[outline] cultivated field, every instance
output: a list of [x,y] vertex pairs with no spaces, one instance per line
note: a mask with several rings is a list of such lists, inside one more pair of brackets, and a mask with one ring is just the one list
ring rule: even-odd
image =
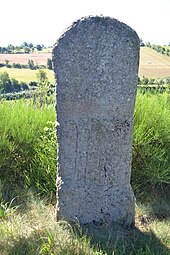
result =
[[140,50],[140,59],[139,76],[141,77],[143,76],[153,78],[161,78],[170,77],[170,57],[157,52],[147,47],[141,47]]
[[18,63],[23,64],[27,64],[28,62],[28,60],[33,60],[35,64],[42,65],[46,65],[47,63],[47,59],[50,58],[51,58],[51,53],[32,53],[28,54],[0,54],[0,63],[5,63],[5,60],[8,60],[9,62],[9,64]]

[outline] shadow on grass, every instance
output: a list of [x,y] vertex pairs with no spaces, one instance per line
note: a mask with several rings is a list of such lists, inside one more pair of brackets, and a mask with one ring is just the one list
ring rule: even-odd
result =
[[169,249],[157,238],[153,232],[144,232],[140,231],[137,227],[125,229],[119,226],[115,227],[106,227],[92,228],[84,229],[84,233],[91,238],[91,243],[92,245],[100,247],[102,251],[106,253],[108,255],[144,255],[169,255],[170,253],[170,249]]
[[[105,225],[101,226],[89,225],[82,228],[82,229],[78,226],[72,226],[70,238],[72,241],[68,242],[68,237],[60,242],[57,229],[53,229],[49,231],[46,229],[42,231],[34,231],[27,237],[21,237],[16,240],[13,240],[11,247],[7,247],[8,253],[3,254],[16,255],[55,255],[53,254],[60,255],[93,255],[139,255],[169,255],[170,251],[152,231],[144,232],[135,227],[136,228],[129,228],[125,229],[119,226],[110,226]],[[169,205],[167,197],[163,197],[163,200],[158,201],[155,198],[152,202],[148,203],[149,209],[146,208],[147,212],[156,219],[164,219],[169,217]],[[26,196],[22,198],[28,205],[21,208],[22,214],[30,210],[29,206],[29,199],[32,205],[33,196]],[[63,227],[62,233],[71,229]],[[0,244],[0,248],[3,252],[3,244]],[[84,245],[89,246],[89,249],[84,249]],[[89,252],[90,246],[94,253]],[[87,242],[83,243],[85,239]],[[66,236],[63,233],[62,236]],[[144,220],[148,219],[142,218]],[[70,245],[71,242],[72,248]]]
[[[170,185],[163,185],[165,186],[154,188],[156,189],[149,190],[148,193],[150,195],[146,195],[146,192],[144,193],[144,197],[140,197],[136,196],[137,198],[137,203],[146,211],[147,215],[148,215],[155,219],[162,220],[170,218]],[[147,201],[146,199],[147,196]]]
[[[29,237],[25,237],[21,238],[15,242],[13,246],[9,249],[7,254],[12,255],[37,255],[41,254],[46,255],[67,255],[87,255],[91,254],[98,255],[128,255],[169,255],[170,250],[168,250],[152,232],[146,233],[142,233],[139,229],[135,228],[124,229],[119,227],[115,230],[115,227],[109,227],[111,228],[106,227],[89,227],[85,229],[86,233],[86,240],[90,240],[90,242],[85,242],[89,249],[85,248],[82,243],[84,242],[84,234],[80,230],[80,228],[74,228],[71,238],[78,240],[75,242],[72,241],[68,243],[62,240],[62,244],[58,244],[58,239],[57,234],[53,233],[52,235],[45,231],[40,234],[40,233],[33,232]],[[94,253],[91,253],[93,249]]]
[[6,247],[5,251],[7,251],[8,252],[4,254],[13,255],[36,255],[41,254],[41,241],[39,237],[36,233],[32,233],[31,236],[27,237],[21,237],[13,242],[10,248],[8,247]]
[[170,185],[166,185],[166,186],[159,189],[155,195],[154,198],[150,203],[150,205],[151,211],[155,218],[160,219],[160,220],[163,219],[170,218]]

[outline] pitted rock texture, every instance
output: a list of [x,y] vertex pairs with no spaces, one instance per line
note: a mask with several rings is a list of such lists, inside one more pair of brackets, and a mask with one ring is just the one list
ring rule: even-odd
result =
[[58,41],[53,50],[53,62],[57,87],[57,106],[56,104],[58,126],[57,131],[57,135],[59,148],[58,187],[57,195],[58,203],[58,209],[57,216],[58,220],[78,221],[83,224],[93,222],[100,223],[104,222],[113,223],[121,223],[126,225],[130,225],[134,223],[134,195],[130,184],[132,148],[133,115],[138,79],[139,51],[139,39],[135,31],[123,23],[108,17],[87,17],[75,22]]

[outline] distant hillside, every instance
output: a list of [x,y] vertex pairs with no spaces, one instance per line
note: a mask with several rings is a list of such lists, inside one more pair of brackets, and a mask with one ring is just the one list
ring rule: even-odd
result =
[[170,57],[157,52],[150,48],[146,47],[141,47],[140,50],[140,61],[139,76],[141,77],[143,76],[153,78],[161,78],[170,77]]
[[[141,77],[143,76],[151,78],[161,78],[170,77],[170,57],[157,52],[154,50],[150,48],[146,47],[141,47],[140,50],[140,59],[139,76]],[[48,53],[40,53],[20,54],[0,54],[0,63],[4,63],[6,59],[7,60],[8,60],[10,64],[15,63],[27,64],[28,60],[32,59],[36,64],[42,64],[46,65],[47,61],[47,58],[51,58],[51,53],[46,52]]]

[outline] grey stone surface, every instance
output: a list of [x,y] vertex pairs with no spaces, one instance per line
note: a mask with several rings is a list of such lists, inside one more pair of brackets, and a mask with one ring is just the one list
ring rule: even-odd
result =
[[57,216],[59,220],[78,221],[83,224],[93,222],[122,223],[126,225],[130,225],[134,223],[134,195],[130,185],[131,167],[131,158],[133,119],[134,108],[138,79],[139,49],[139,39],[135,31],[123,23],[108,17],[87,17],[74,23],[58,41],[53,50],[53,62],[57,86],[57,118],[59,125],[57,129],[57,133],[59,148],[59,166],[57,183],[61,185],[57,192],[58,204],[58,209]]

